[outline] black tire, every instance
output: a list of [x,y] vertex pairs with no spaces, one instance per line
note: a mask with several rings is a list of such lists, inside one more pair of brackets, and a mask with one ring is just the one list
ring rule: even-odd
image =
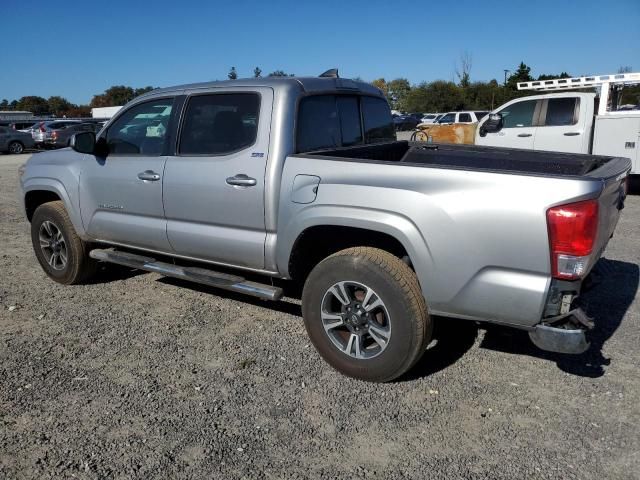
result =
[[24,146],[21,142],[17,141],[13,141],[9,143],[8,148],[8,152],[11,154],[22,154],[24,150]]
[[[322,357],[334,368],[345,375],[367,381],[378,382],[390,381],[404,374],[419,360],[431,339],[432,323],[415,273],[400,259],[383,250],[369,247],[356,247],[343,250],[326,258],[315,267],[307,278],[302,295],[302,308],[305,326],[312,342]],[[353,289],[353,296],[358,297],[358,284],[365,286],[364,291],[370,288],[381,301],[385,311],[374,315],[385,317],[383,321],[388,323],[389,335],[385,347],[371,343],[367,348],[377,348],[381,350],[371,358],[356,358],[357,354],[363,352],[348,347],[342,351],[336,343],[346,334],[345,340],[355,335],[350,314],[343,313],[342,325],[332,330],[333,337],[325,330],[327,311],[327,299],[334,301],[330,294],[331,288],[343,282],[347,289]],[[364,303],[361,298],[362,305],[356,305],[360,314]],[[362,329],[369,326],[356,323]],[[338,305],[344,311],[341,301]]]
[[[97,270],[97,262],[89,257],[89,245],[78,237],[62,201],[53,201],[41,205],[35,210],[31,223],[31,235],[34,251],[39,262],[46,274],[58,283],[69,285],[83,283],[90,279]],[[61,239],[56,246],[41,247],[41,239],[45,241],[52,237],[60,238],[56,232],[60,233]],[[57,248],[57,260],[52,261]],[[64,263],[61,258],[67,259]],[[53,234],[49,235],[50,230]]]

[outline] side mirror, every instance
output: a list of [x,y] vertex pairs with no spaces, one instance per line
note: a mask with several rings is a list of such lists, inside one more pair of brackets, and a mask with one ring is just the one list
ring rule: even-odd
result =
[[501,115],[497,113],[489,114],[487,118],[480,128],[480,136],[484,137],[488,133],[495,133],[499,131],[503,128],[503,119]]
[[80,153],[91,154],[95,152],[96,143],[95,132],[86,131],[75,134],[71,137],[69,145],[74,150]]

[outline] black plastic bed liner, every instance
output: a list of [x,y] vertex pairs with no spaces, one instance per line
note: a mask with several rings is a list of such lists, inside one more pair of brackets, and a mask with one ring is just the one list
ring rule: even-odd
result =
[[608,162],[611,157],[578,154],[466,145],[410,143],[406,141],[393,142],[320,151],[311,153],[315,155],[365,160],[373,160],[397,162],[474,170],[481,170],[576,176],[585,175]]

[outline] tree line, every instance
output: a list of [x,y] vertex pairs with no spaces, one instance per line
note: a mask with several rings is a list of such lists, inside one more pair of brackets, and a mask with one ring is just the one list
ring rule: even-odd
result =
[[102,93],[94,95],[91,101],[88,105],[81,105],[73,104],[65,98],[60,96],[52,96],[47,99],[39,96],[24,96],[17,100],[10,101],[6,99],[0,100],[0,110],[27,111],[31,112],[37,116],[43,116],[50,115],[58,117],[86,117],[90,116],[90,109],[96,107],[121,106],[138,96],[148,92],[155,88],[150,86],[139,88],[134,88],[121,85],[110,87]]
[[[517,90],[517,83],[536,80],[531,73],[531,68],[523,62],[500,84],[495,78],[487,82],[477,81],[471,81],[471,58],[465,54],[460,61],[460,69],[456,68],[457,81],[438,80],[411,85],[407,78],[399,78],[389,81],[382,78],[370,82],[381,89],[387,98],[392,108],[399,111],[416,112],[442,112],[458,110],[491,110],[504,103],[514,98],[531,94],[531,92]],[[543,74],[538,76],[537,80],[544,80],[571,77],[568,73],[562,72],[558,74]]]
[[[570,78],[570,74],[564,71],[558,74],[541,74],[536,78],[531,75],[531,68],[523,62],[500,84],[495,78],[487,82],[471,81],[472,57],[467,53],[463,53],[455,70],[457,81],[438,80],[412,85],[405,77],[387,81],[383,77],[370,82],[382,90],[394,110],[410,112],[442,112],[458,110],[491,110],[514,98],[529,95],[531,91],[519,91],[516,83],[537,80],[545,80],[561,78]],[[49,115],[73,117],[90,116],[90,108],[123,105],[136,97],[155,89],[150,86],[139,88],[119,85],[110,87],[102,93],[94,95],[89,105],[77,105],[60,96],[52,96],[47,99],[37,96],[27,96],[11,101],[4,99],[0,102],[0,110],[26,110],[38,115]],[[271,77],[292,77],[296,75],[280,70],[276,70],[266,76]],[[630,101],[640,101],[640,87],[635,87],[627,93],[634,93]],[[239,77],[235,67],[231,67],[227,76],[232,81]],[[262,78],[262,70],[256,66],[253,71],[253,78]],[[618,73],[627,73],[631,71],[631,67],[626,66],[619,69]]]

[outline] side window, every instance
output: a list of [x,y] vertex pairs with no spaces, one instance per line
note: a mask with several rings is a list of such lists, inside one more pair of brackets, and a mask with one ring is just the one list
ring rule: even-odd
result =
[[189,99],[181,132],[179,147],[179,154],[184,155],[225,155],[246,148],[256,142],[260,103],[260,96],[256,93],[222,93],[194,96]]
[[486,111],[477,111],[479,112],[474,112],[477,120],[479,122],[483,118],[489,113]]
[[438,122],[439,123],[444,123],[442,124],[451,123],[455,123],[455,113],[447,113],[449,114],[445,114]]
[[575,114],[576,110],[576,104],[579,99],[575,97],[571,98],[552,98],[548,100],[546,116],[544,126],[560,126],[573,125],[578,122]]
[[364,120],[364,143],[370,143],[388,141],[396,141],[396,136],[393,121],[388,103],[384,99],[376,97],[361,96],[362,116]]
[[134,105],[117,118],[107,131],[106,138],[110,154],[158,156],[162,154],[167,136],[167,131],[171,112],[173,105],[173,98],[165,98]]
[[471,123],[472,121],[471,115],[468,113],[460,113],[459,116],[458,122],[463,123]]
[[337,99],[338,110],[340,118],[341,131],[342,137],[342,146],[349,146],[362,143],[362,131],[359,106],[357,97],[349,96],[338,96]]
[[499,111],[503,118],[503,128],[531,127],[533,123],[533,117],[537,100],[529,100],[527,101],[521,101],[512,104]]
[[340,120],[338,114],[335,96],[331,95],[308,96],[302,99],[299,106],[297,130],[297,151],[300,152],[310,151],[327,148],[335,148],[341,146]]

